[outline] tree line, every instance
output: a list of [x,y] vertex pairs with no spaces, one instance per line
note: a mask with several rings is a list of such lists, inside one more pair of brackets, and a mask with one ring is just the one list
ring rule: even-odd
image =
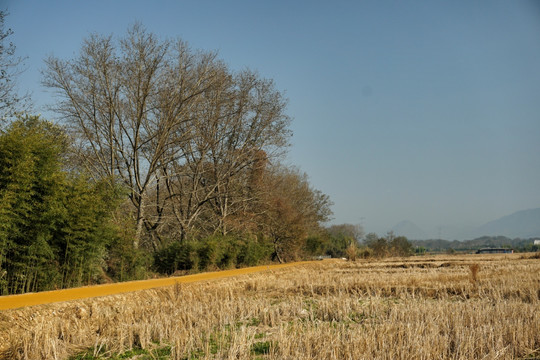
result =
[[532,252],[540,250],[540,247],[534,245],[535,238],[511,238],[503,236],[483,236],[474,239],[461,241],[455,240],[451,241],[442,239],[418,240],[413,240],[412,243],[419,252],[454,252],[452,251],[469,252],[484,248],[507,248],[522,252]]
[[281,164],[291,136],[290,119],[286,113],[287,100],[271,81],[250,70],[233,71],[213,52],[193,50],[183,40],[162,40],[137,23],[121,38],[94,34],[85,39],[78,54],[70,59],[46,58],[42,84],[56,93],[56,102],[50,107],[58,116],[54,122],[32,115],[16,88],[16,70],[24,59],[15,56],[15,47],[9,40],[13,32],[4,26],[6,12],[0,12],[0,107],[2,120],[0,138],[0,294],[52,289],[106,281],[142,278],[152,271],[171,273],[175,271],[256,264],[262,261],[290,261],[306,255],[306,239],[321,231],[321,225],[331,217],[330,198],[310,185],[307,175],[296,168]]

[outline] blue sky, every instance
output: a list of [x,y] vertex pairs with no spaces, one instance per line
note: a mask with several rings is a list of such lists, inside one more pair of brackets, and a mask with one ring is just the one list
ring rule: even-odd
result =
[[540,207],[540,4],[535,1],[240,1],[74,1],[0,0],[0,4],[10,12],[7,23],[15,32],[13,39],[21,56],[28,56],[26,72],[19,78],[20,89],[31,90],[38,111],[52,118],[41,106],[54,100],[40,85],[43,60],[48,54],[68,59],[76,55],[84,38],[90,33],[123,35],[136,20],[142,22],[148,30],[162,37],[181,37],[195,49],[217,50],[224,61],[237,71],[247,67],[258,71],[262,77],[272,78],[289,99],[288,113],[293,119],[294,136],[287,161],[308,173],[313,186],[328,194],[334,202],[334,223],[361,223],[367,231],[383,233],[402,220],[410,220],[435,237],[441,226],[443,239],[447,228],[479,225],[519,210]]

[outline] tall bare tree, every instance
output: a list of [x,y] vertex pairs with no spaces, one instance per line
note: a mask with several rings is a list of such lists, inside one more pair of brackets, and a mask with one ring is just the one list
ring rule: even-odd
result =
[[[95,177],[108,177],[112,183],[121,183],[129,189],[129,197],[134,207],[136,230],[134,246],[138,247],[145,227],[151,229],[157,226],[163,213],[164,202],[159,195],[160,170],[170,162],[183,157],[181,142],[188,141],[185,130],[192,120],[190,108],[207,89],[213,86],[216,76],[216,68],[221,67],[214,53],[192,52],[183,41],[159,41],[155,35],[147,32],[139,23],[130,29],[125,37],[115,42],[111,36],[93,35],[86,39],[77,58],[65,61],[54,57],[47,58],[43,84],[56,90],[60,100],[54,108],[70,125],[78,141],[80,160]],[[152,188],[156,209],[151,217],[146,215]]]
[[274,158],[281,154],[288,143],[290,133],[288,127],[290,120],[285,114],[286,102],[280,92],[276,91],[272,81],[258,78],[257,74],[249,71],[245,71],[237,75],[233,93],[234,97],[226,117],[226,126],[219,137],[218,146],[212,147],[211,155],[214,181],[217,185],[217,195],[212,202],[218,221],[217,230],[223,234],[227,233],[227,219],[243,209],[253,199],[248,187],[251,170],[259,159],[260,151],[264,151],[267,160]]
[[274,89],[272,82],[258,77],[255,73],[246,70],[234,75],[224,68],[218,81],[201,98],[193,108],[191,127],[184,132],[190,132],[190,141],[179,143],[185,156],[177,161],[172,161],[163,169],[166,179],[170,198],[175,199],[171,203],[172,211],[178,223],[182,240],[196,226],[205,233],[214,232],[227,233],[227,218],[234,214],[254,197],[247,191],[250,171],[260,152],[274,156],[280,154],[287,145],[290,132],[288,128],[290,120],[284,113],[286,103],[280,93]]

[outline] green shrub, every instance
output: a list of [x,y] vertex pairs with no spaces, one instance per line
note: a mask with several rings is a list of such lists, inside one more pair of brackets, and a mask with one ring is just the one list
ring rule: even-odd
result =
[[207,238],[201,242],[200,246],[197,251],[200,261],[200,269],[203,270],[212,269],[218,268],[223,256],[223,248],[222,244],[220,244],[218,239],[214,238]]
[[192,241],[188,241],[183,243],[177,242],[173,242],[162,249],[154,253],[154,267],[159,273],[171,274],[178,270],[198,270],[200,267],[200,260],[198,251],[199,245],[198,243]]
[[255,266],[263,262],[270,260],[273,252],[273,248],[271,243],[263,238],[259,237],[253,238],[243,238],[240,240],[239,251],[237,257],[237,264],[245,266]]
[[150,272],[152,266],[153,260],[152,256],[147,252],[141,249],[137,249],[133,248],[133,243],[132,239],[125,239],[117,238],[110,246],[108,250],[107,267],[107,275],[116,281],[121,281],[138,280],[147,278]]
[[272,245],[267,241],[263,240],[259,240],[255,237],[238,236],[230,235],[225,236],[221,235],[214,235],[203,239],[187,241],[182,243],[176,242],[171,243],[154,254],[154,267],[156,271],[167,274],[171,274],[178,270],[199,270],[204,271],[209,270],[234,268],[240,266],[254,266],[270,259],[272,252]]

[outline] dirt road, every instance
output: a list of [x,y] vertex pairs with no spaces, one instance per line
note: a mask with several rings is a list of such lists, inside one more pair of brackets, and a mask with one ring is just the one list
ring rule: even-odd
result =
[[213,272],[209,272],[178,277],[173,277],[158,279],[135,281],[91,286],[35,293],[30,293],[18,295],[0,296],[0,310],[4,310],[36,305],[86,298],[117,294],[172,285],[179,283],[188,283],[222,278],[253,273],[305,264],[311,262],[297,262],[287,264],[269,265]]

